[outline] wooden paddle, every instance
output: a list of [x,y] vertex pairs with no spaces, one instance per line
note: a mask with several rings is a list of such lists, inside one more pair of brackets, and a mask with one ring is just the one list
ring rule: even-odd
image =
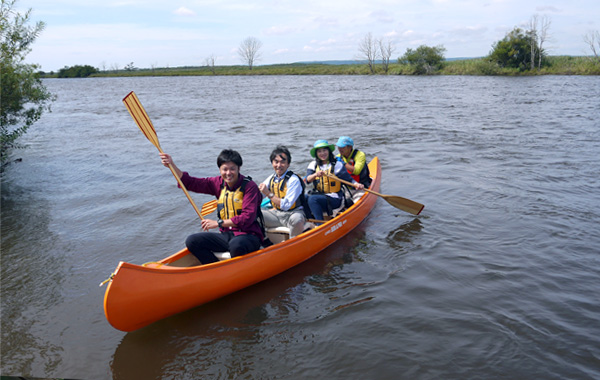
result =
[[[133,91],[132,91],[122,100],[137,125],[151,143],[158,149],[160,153],[164,153],[160,146],[158,138],[152,123],[148,115]],[[200,218],[204,219],[200,211],[190,196],[187,190],[171,165],[169,165],[169,168],[179,184],[184,193]]]
[[[382,194],[365,188],[364,190],[368,192],[372,193],[385,199],[388,203],[397,208],[401,210],[405,211],[414,215],[419,215],[423,209],[425,205],[419,203],[402,197]],[[332,174],[325,172],[325,176],[326,175],[341,182],[345,184],[353,187],[353,183],[343,180]]]
[[201,213],[204,217],[205,216],[211,213],[217,209],[218,202],[216,199],[205,203],[204,203],[201,209]]

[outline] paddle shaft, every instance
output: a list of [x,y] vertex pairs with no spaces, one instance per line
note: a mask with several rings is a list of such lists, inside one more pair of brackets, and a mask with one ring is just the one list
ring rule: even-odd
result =
[[[156,132],[148,115],[134,92],[132,91],[122,100],[136,124],[144,134],[149,141],[157,148],[160,153],[164,153],[160,145]],[[169,164],[169,168],[182,190],[198,215],[202,220],[204,219],[200,211],[192,199],[183,183],[171,164]]]
[[[388,203],[397,208],[415,215],[419,215],[425,206],[409,199],[404,198],[397,196],[387,195],[376,192],[365,187],[364,189],[365,191],[376,195],[385,199]],[[343,180],[332,174],[325,172],[325,176],[326,175],[341,182],[342,183],[353,187],[355,185],[350,182]]]
[[[325,172],[324,173],[324,174],[330,177],[339,181],[344,184],[354,187],[354,184],[345,180],[341,179],[333,174],[332,174]],[[365,187],[364,190],[368,192],[372,193],[376,195],[384,197],[384,195],[368,189],[368,188]]]

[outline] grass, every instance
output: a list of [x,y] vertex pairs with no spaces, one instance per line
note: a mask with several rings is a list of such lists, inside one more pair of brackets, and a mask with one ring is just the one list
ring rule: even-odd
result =
[[444,66],[439,72],[439,74],[446,75],[492,75],[509,76],[548,75],[600,75],[600,61],[591,57],[555,56],[548,56],[541,69],[527,70],[523,71],[513,68],[502,68],[495,64],[490,62],[483,58],[473,59],[458,60],[446,62]]
[[[209,66],[144,69],[109,71],[93,74],[92,77],[125,77],[148,76],[207,76],[216,75],[220,76],[239,75],[373,75],[366,64],[330,64],[308,63],[296,63],[255,66],[251,71],[246,65],[207,67]],[[503,68],[482,58],[453,60],[444,62],[442,68],[432,73],[436,75],[471,75],[480,76],[484,75],[507,76],[554,75],[600,75],[600,59],[592,57],[576,56],[549,56],[541,69],[528,70],[522,71],[512,68]],[[380,64],[376,68],[376,75],[413,75],[415,69],[407,64],[391,63],[386,74]],[[56,77],[56,74],[47,74],[42,77]]]
[[148,69],[140,69],[133,71],[127,71],[121,70],[117,72],[109,72],[94,74],[95,77],[128,76],[128,77],[143,76],[203,76],[218,75],[222,76],[237,75],[364,75],[368,74],[368,68],[364,65],[340,65],[318,64],[283,64],[256,66],[251,70],[246,66],[216,66],[213,68],[205,66],[201,67],[186,67],[170,68]]

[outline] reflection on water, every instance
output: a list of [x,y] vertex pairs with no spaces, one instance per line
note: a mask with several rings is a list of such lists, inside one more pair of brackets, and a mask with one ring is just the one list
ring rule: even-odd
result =
[[2,303],[2,331],[1,350],[3,358],[14,357],[23,358],[17,363],[3,364],[3,374],[17,374],[30,373],[36,369],[40,357],[45,358],[45,368],[51,372],[61,364],[63,353],[61,347],[47,337],[43,338],[38,333],[43,332],[48,322],[38,311],[48,310],[63,302],[61,290],[68,266],[57,248],[59,244],[58,239],[50,230],[49,226],[51,222],[50,211],[51,205],[35,193],[14,184],[9,180],[2,183],[1,223],[2,227],[2,260],[1,271],[2,285],[0,291]]
[[412,236],[419,233],[423,229],[423,224],[419,218],[415,218],[408,222],[401,225],[397,228],[389,232],[386,239],[391,247],[397,249],[403,249],[403,243],[410,242]]

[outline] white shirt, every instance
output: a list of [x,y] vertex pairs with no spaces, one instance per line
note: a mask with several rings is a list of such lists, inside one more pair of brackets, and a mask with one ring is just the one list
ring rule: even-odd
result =
[[[287,183],[287,191],[285,196],[282,200],[281,198],[280,207],[281,210],[288,211],[293,204],[298,200],[298,198],[302,192],[302,186],[299,177],[296,175],[292,175],[289,179]],[[274,180],[274,184],[277,184],[285,178],[286,171],[283,176],[279,177],[275,173],[271,175],[263,182],[268,188],[272,177]],[[301,208],[300,204],[296,205]]]

